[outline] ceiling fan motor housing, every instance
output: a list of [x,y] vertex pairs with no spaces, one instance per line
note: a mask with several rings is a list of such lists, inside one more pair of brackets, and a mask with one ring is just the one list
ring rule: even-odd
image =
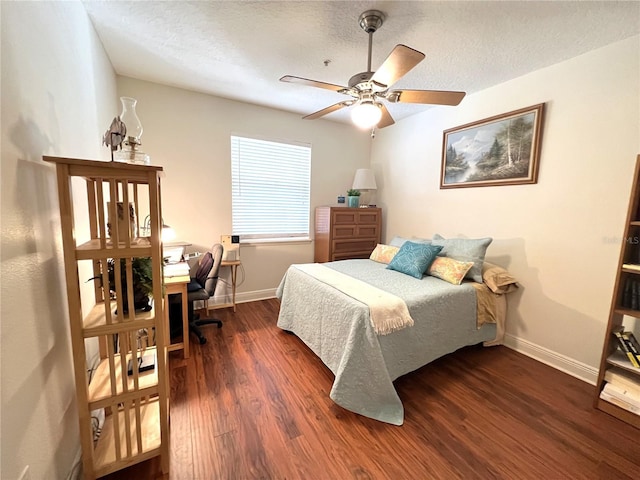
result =
[[362,83],[369,82],[372,77],[374,73],[375,72],[360,72],[362,73],[358,73],[350,78],[348,84],[349,87],[352,88]]
[[368,10],[361,14],[359,20],[359,24],[362,29],[367,33],[374,33],[377,29],[381,27],[384,21],[385,17],[382,11],[375,10]]

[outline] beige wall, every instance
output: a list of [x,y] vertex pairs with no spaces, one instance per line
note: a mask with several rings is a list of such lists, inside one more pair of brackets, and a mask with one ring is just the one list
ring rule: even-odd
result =
[[[372,164],[379,179],[378,198],[386,213],[386,240],[397,234],[430,237],[436,232],[446,237],[461,235],[471,238],[490,236],[495,239],[488,250],[488,258],[508,268],[521,282],[522,289],[510,298],[507,342],[518,349],[593,382],[602,346],[636,156],[640,151],[639,37],[634,37],[469,96],[456,108],[435,108],[405,120],[379,133],[372,148]],[[541,102],[547,103],[538,183],[534,185],[488,187],[439,190],[443,130]]]
[[[231,198],[230,135],[235,134],[305,142],[312,145],[311,189],[312,216],[315,206],[336,202],[336,196],[350,188],[356,168],[369,166],[370,135],[351,126],[323,120],[303,121],[299,115],[118,76],[118,94],[138,99],[137,111],[144,129],[142,138],[143,150],[151,155],[152,163],[163,166],[166,174],[162,182],[162,206],[165,222],[174,228],[179,240],[193,242],[191,250],[202,251],[220,240],[220,235],[232,233]],[[275,289],[290,264],[313,262],[313,243],[267,244],[241,246],[241,253],[244,275],[239,274],[238,301],[250,300],[274,296]]]
[[[230,205],[229,134],[237,133],[303,141],[312,143],[312,206],[331,203],[350,186],[355,169],[371,163],[377,171],[378,201],[385,210],[386,239],[395,234],[429,236],[436,232],[446,235],[494,236],[488,258],[505,265],[520,278],[523,289],[513,297],[508,329],[510,344],[587,378],[597,363],[608,310],[619,246],[626,206],[635,155],[640,151],[638,37],[469,96],[458,109],[434,109],[379,132],[371,148],[369,136],[348,126],[320,120],[306,123],[296,115],[124,78],[117,79],[79,2],[3,2],[1,13],[1,231],[1,451],[0,478],[16,479],[28,464],[30,479],[68,478],[79,448],[55,176],[52,167],[41,162],[42,154],[108,159],[108,150],[100,145],[101,135],[119,110],[118,95],[130,95],[139,99],[138,112],[145,127],[143,145],[155,163],[166,167],[162,202],[165,218],[181,236],[203,250],[231,229]],[[442,129],[539,102],[548,104],[539,181],[538,185],[448,190],[438,190]],[[311,244],[254,246],[243,249],[246,278],[240,289],[242,299],[271,295],[289,263],[312,261],[314,248]]]
[[[110,123],[117,99],[115,75],[82,5],[76,2],[3,2],[1,14],[2,41],[1,126],[1,217],[2,239],[1,262],[1,455],[0,478],[17,479],[28,464],[30,479],[65,479],[69,474],[80,449],[63,264],[56,178],[53,166],[42,162],[42,154],[87,158],[107,158],[108,150],[100,145],[102,133]],[[79,275],[89,277],[91,272],[81,270]]]

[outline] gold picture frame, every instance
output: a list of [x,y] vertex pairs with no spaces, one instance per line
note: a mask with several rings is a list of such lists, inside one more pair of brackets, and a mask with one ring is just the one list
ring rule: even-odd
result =
[[467,187],[529,184],[537,183],[544,112],[545,103],[541,103],[443,131],[443,144],[440,189]]

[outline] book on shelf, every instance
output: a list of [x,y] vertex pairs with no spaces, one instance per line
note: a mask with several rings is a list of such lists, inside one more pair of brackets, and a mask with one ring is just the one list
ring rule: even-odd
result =
[[617,328],[612,332],[618,340],[619,345],[622,350],[626,355],[629,360],[634,367],[640,368],[640,358],[636,357],[636,356],[631,349],[630,345],[624,337],[624,334],[629,332],[624,332],[622,328]]
[[622,336],[630,350],[634,355],[640,364],[640,345],[638,341],[632,332],[628,331],[623,331]]
[[639,395],[640,395],[640,376],[621,370],[608,369],[605,373],[604,380],[614,385],[625,388]]
[[640,408],[636,407],[630,403],[620,399],[616,396],[612,395],[604,390],[602,390],[600,394],[600,398],[619,407],[624,409],[637,415],[640,415]]
[[[624,308],[635,310],[640,310],[640,279],[633,277],[627,277],[624,282],[624,287],[622,292],[621,305]],[[630,266],[632,264],[624,264]]]
[[163,273],[164,277],[169,277],[189,276],[190,272],[189,264],[186,262],[180,262],[173,264],[168,264],[164,265],[164,269]]
[[626,263],[624,265],[623,263],[623,268],[631,270],[640,271],[640,264],[636,264]]
[[623,387],[617,386],[611,383],[606,383],[603,388],[603,391],[612,396],[635,407],[640,411],[640,395],[637,394]]

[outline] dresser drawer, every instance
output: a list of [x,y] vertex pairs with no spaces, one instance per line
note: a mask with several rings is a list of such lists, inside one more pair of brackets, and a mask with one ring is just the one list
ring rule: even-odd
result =
[[348,252],[350,253],[334,254],[332,257],[331,261],[345,260],[350,259],[369,259],[371,254],[366,252]]
[[362,209],[356,213],[357,223],[361,225],[366,224],[372,224],[377,225],[379,222],[379,213],[377,210],[373,211],[373,210],[369,211],[368,209]]
[[335,225],[332,230],[332,235],[334,239],[353,238],[379,238],[379,232],[378,225]]
[[355,225],[357,222],[359,212],[354,209],[337,209],[333,211],[333,216],[332,221],[333,225],[348,224]]
[[376,225],[359,225],[356,227],[355,236],[361,238],[370,237],[379,238],[379,231],[377,223]]
[[358,235],[358,227],[354,224],[349,225],[334,225],[332,231],[333,237],[334,239],[345,238],[352,238]]
[[343,253],[366,252],[368,257],[377,245],[377,239],[350,239],[348,240],[334,240],[332,247],[332,254],[335,255]]

